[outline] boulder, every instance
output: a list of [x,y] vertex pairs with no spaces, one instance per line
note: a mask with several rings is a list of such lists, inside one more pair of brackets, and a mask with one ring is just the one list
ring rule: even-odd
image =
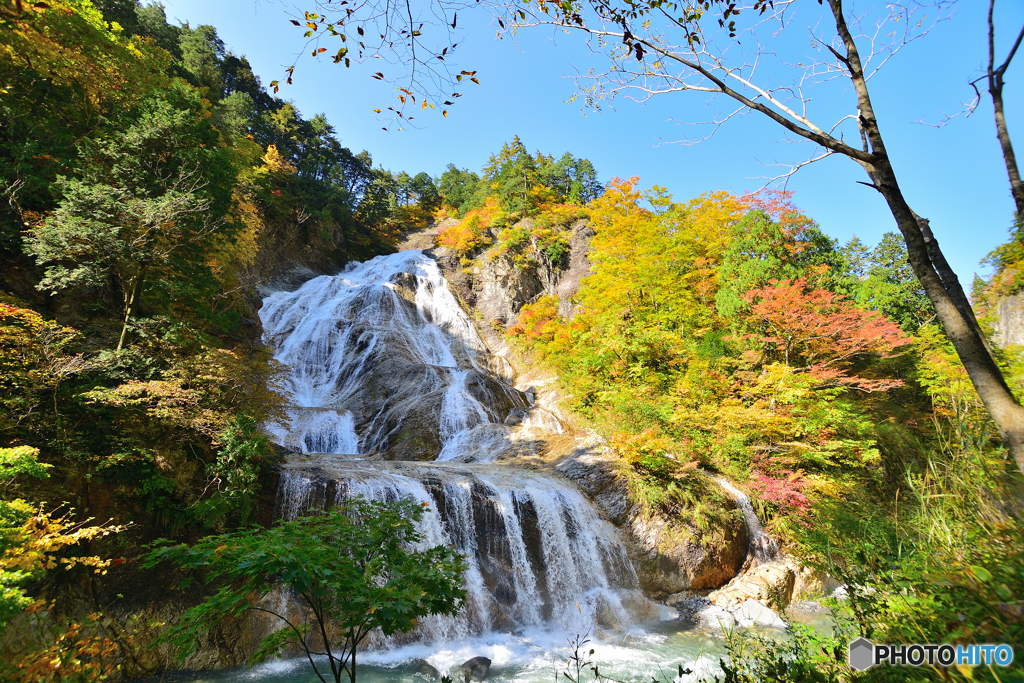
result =
[[708,596],[712,603],[730,610],[735,609],[748,600],[752,600],[767,604],[771,604],[780,609],[785,608],[793,599],[795,580],[795,572],[786,562],[777,560],[757,567],[735,578],[726,585]]
[[774,610],[756,600],[748,599],[732,613],[740,627],[767,627],[785,630],[789,627]]
[[639,577],[641,590],[657,599],[685,590],[716,588],[726,583],[740,571],[746,558],[749,537],[747,529],[742,520],[738,520],[729,528],[724,530],[726,543],[713,545],[698,531],[689,527],[684,519],[672,518],[659,512],[645,513],[635,506],[629,512],[626,526],[632,538],[633,561]]
[[698,615],[698,622],[702,625],[708,628],[717,629],[724,632],[736,627],[736,620],[732,613],[719,606],[713,605],[702,610]]
[[840,585],[839,581],[820,570],[809,567],[803,566],[793,557],[784,557],[783,559],[787,566],[794,571],[795,579],[793,593],[793,600],[817,599],[828,595]]
[[415,662],[415,673],[432,681],[435,681],[439,679],[441,675],[437,669],[424,659],[417,659]]
[[689,526],[686,519],[644,510],[632,503],[626,479],[619,470],[620,464],[609,449],[581,440],[580,446],[555,462],[555,470],[578,485],[597,505],[607,518],[629,534],[631,559],[637,572],[641,588],[646,595],[660,600],[682,591],[716,588],[725,584],[740,571],[746,558],[749,535],[745,524],[739,518],[725,531],[726,543],[713,546],[703,534]]
[[491,660],[485,657],[478,656],[470,659],[463,663],[459,668],[463,676],[465,681],[482,681],[488,676]]

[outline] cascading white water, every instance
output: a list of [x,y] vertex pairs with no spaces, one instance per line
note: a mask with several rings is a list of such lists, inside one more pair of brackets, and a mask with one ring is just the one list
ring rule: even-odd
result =
[[[473,325],[456,301],[434,261],[413,250],[358,263],[338,275],[315,277],[294,291],[268,294],[260,312],[268,342],[276,348],[275,358],[289,367],[286,388],[295,405],[290,426],[276,429],[274,439],[297,452],[283,468],[278,498],[279,512],[285,519],[356,496],[385,501],[407,496],[430,505],[420,527],[424,545],[451,545],[467,558],[467,605],[458,616],[422,619],[412,637],[425,642],[446,642],[496,631],[511,632],[543,628],[575,633],[592,627],[625,628],[649,605],[639,593],[637,578],[616,531],[573,486],[555,477],[494,461],[515,449],[518,436],[543,431],[561,433],[561,423],[508,384],[512,376],[507,361],[491,357]],[[402,643],[394,640],[377,644],[390,648]]]
[[637,578],[613,527],[595,513],[587,500],[572,487],[541,474],[503,466],[412,463],[378,463],[337,458],[316,463],[293,463],[284,469],[279,496],[280,515],[291,519],[312,508],[335,504],[354,496],[382,502],[408,496],[429,505],[420,529],[425,547],[441,544],[453,547],[466,557],[467,607],[456,617],[422,619],[415,636],[435,642],[471,637],[492,630],[512,631],[527,628],[575,629],[583,622],[618,629],[633,621],[624,604],[643,603],[637,591]]
[[777,543],[764,530],[755,512],[748,496],[723,478],[716,478],[717,483],[734,497],[743,514],[750,538],[748,557],[752,558],[756,564],[763,564],[774,560],[778,555],[779,549]]
[[338,452],[342,446],[354,453],[386,452],[394,459],[405,459],[424,437],[405,433],[402,426],[431,431],[427,441],[441,444],[481,422],[500,422],[511,408],[526,408],[526,399],[486,369],[486,348],[448,288],[435,262],[414,250],[359,263],[338,275],[314,277],[293,292],[274,292],[265,298],[260,314],[268,342],[276,347],[275,358],[291,368],[285,387],[295,407],[291,417],[298,426],[275,434],[282,444],[303,452]]

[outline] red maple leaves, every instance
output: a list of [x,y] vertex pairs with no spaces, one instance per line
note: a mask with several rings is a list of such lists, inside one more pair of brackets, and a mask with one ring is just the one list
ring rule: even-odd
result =
[[888,378],[872,379],[851,374],[851,366],[858,360],[870,356],[888,358],[898,355],[896,351],[912,342],[893,322],[880,314],[861,309],[845,296],[822,289],[809,289],[806,278],[794,280],[772,281],[771,285],[747,292],[744,297],[752,306],[752,320],[764,326],[765,334],[758,338],[775,348],[787,366],[799,368],[824,386],[846,386],[867,392],[882,391],[903,385],[902,380]]

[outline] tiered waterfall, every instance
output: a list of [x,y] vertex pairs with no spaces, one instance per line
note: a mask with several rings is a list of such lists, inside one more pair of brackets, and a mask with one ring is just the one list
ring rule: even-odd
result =
[[645,602],[637,590],[637,579],[616,529],[597,514],[587,499],[571,484],[553,475],[516,466],[510,456],[540,430],[560,431],[560,424],[511,385],[511,368],[504,359],[492,356],[451,292],[434,261],[418,251],[406,251],[354,265],[338,275],[315,277],[295,290],[268,294],[259,315],[277,360],[288,366],[287,391],[295,406],[290,424],[274,428],[275,440],[294,451],[283,472],[278,496],[279,514],[290,519],[313,507],[331,506],[351,496],[389,501],[406,495],[430,504],[421,529],[425,545],[449,544],[467,557],[467,604],[458,616],[422,621],[413,637],[423,642],[439,642],[498,631],[513,632],[542,628],[572,633],[598,625],[604,628],[626,628]]

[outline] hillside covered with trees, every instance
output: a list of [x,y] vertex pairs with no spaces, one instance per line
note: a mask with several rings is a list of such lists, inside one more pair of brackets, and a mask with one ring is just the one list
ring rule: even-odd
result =
[[[1021,586],[1020,476],[911,269],[901,237],[889,232],[873,247],[855,237],[841,245],[800,211],[790,193],[737,197],[719,191],[679,203],[662,188],[641,189],[639,178],[617,179],[584,206],[568,202],[564,193],[516,206],[496,181],[483,205],[458,214],[460,199],[441,202],[452,215],[437,242],[458,254],[467,273],[502,258],[523,270],[565,266],[574,221],[585,220],[594,232],[588,256],[592,264],[568,310],[557,294],[537,295],[501,330],[527,367],[544,367],[555,376],[580,424],[606,436],[628,477],[633,494],[651,508],[684,518],[711,536],[729,512],[707,481],[709,471],[743,482],[768,530],[803,561],[866,591],[839,612],[836,633],[857,634],[884,642],[1021,641],[1021,617],[1013,586]],[[786,651],[757,638],[747,644],[746,680],[763,680],[757,668],[785,653],[823,671],[845,668],[845,642],[813,640]],[[993,324],[994,301],[1018,291],[1015,235],[991,257],[998,269],[990,282],[977,281],[975,289],[986,326]],[[1020,347],[993,348],[1014,391],[1021,392]],[[524,183],[524,196],[548,197],[552,187],[535,176]],[[516,140],[491,159],[489,168],[521,143]],[[786,670],[785,680],[806,680]]]
[[[297,267],[327,271],[393,249],[413,178],[374,167],[369,153],[349,150],[323,115],[305,119],[293,104],[269,94],[244,59],[228,50],[212,26],[170,25],[159,3],[62,1],[0,6],[0,168],[0,405],[0,441],[5,488],[2,614],[5,621],[43,594],[100,609],[115,596],[93,586],[76,556],[132,557],[143,544],[161,535],[187,538],[268,518],[275,457],[260,425],[282,416],[283,398],[275,389],[276,369],[259,338],[259,287]],[[115,519],[118,526],[89,526],[92,519]],[[43,571],[70,561],[71,573]],[[75,658],[73,638],[59,657]],[[39,669],[24,679],[44,680]]]

